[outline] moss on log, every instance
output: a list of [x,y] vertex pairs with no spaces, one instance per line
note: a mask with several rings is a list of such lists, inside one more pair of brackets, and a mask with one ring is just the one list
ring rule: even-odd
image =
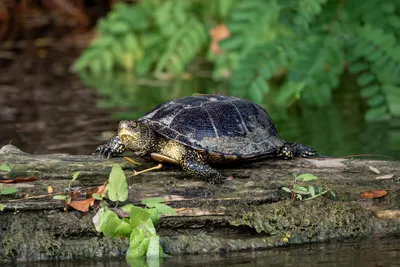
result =
[[[216,186],[186,175],[179,168],[166,166],[161,170],[153,171],[129,178],[129,203],[139,204],[144,197],[164,197],[173,208],[184,208],[175,215],[163,216],[158,229],[165,251],[171,254],[222,252],[261,249],[284,245],[358,238],[400,236],[400,162],[345,159],[297,159],[288,161],[269,159],[232,166],[221,166],[221,171],[228,179]],[[73,172],[80,171],[79,178],[72,185],[86,188],[103,184],[107,179],[113,163],[120,163],[128,176],[134,166],[120,158],[107,160],[92,156],[75,156],[58,154],[46,155],[33,155],[25,153],[10,144],[0,149],[0,161],[10,166],[12,171],[8,173],[0,172],[0,178],[36,176],[41,180],[26,183],[0,184],[0,188],[17,187],[19,192],[14,196],[0,195],[0,203],[7,206],[0,214],[0,261],[63,259],[82,259],[120,256],[127,250],[128,240],[106,239],[96,232],[92,223],[93,211],[83,213],[72,210],[64,211],[64,203],[50,198],[22,198],[47,194],[47,189],[50,185],[55,192],[65,192]],[[319,178],[315,185],[326,188],[335,193],[336,198],[329,194],[307,201],[291,201],[291,196],[280,188],[292,186],[293,174],[312,173]],[[364,199],[360,197],[360,192],[381,189],[388,191],[386,196],[376,199]],[[147,158],[139,159],[142,169],[156,165]],[[383,174],[394,174],[390,179],[375,179]],[[377,168],[381,174],[372,171],[369,166]]]

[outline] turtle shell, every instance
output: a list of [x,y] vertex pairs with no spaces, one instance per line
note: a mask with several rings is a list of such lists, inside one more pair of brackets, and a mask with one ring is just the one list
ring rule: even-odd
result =
[[198,150],[205,150],[210,153],[217,153],[226,156],[239,156],[244,158],[248,158],[271,154],[277,151],[285,142],[280,138],[274,125],[270,117],[266,111],[257,105],[247,100],[231,96],[215,95],[202,95],[185,97],[169,101],[156,107],[146,115],[138,120],[143,122],[158,133],[169,139],[171,139]]

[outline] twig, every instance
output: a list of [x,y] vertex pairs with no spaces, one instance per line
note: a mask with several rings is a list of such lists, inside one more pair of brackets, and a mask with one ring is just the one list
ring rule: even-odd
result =
[[309,198],[304,199],[304,201],[309,200],[315,199],[316,198],[320,196],[321,196],[331,190],[329,189],[327,189],[327,190],[321,193],[316,195]]

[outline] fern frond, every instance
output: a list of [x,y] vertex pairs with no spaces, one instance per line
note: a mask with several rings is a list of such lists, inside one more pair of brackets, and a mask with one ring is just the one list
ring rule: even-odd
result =
[[[352,65],[349,69],[355,73],[366,70],[366,72],[361,73],[357,80],[358,84],[361,88],[361,94],[367,101],[369,108],[366,114],[366,120],[375,120],[384,118],[388,118],[389,114],[393,116],[397,116],[400,103],[400,99],[397,97],[395,88],[399,90],[400,84],[400,46],[396,37],[392,34],[384,32],[381,28],[377,28],[367,24],[363,26],[356,26],[350,27],[348,32],[351,36],[349,43],[349,58]],[[366,63],[360,63],[362,59]],[[368,68],[364,67],[367,62]],[[363,65],[363,69],[359,67]]]
[[226,23],[231,34],[230,38],[221,42],[221,48],[230,51],[240,51],[240,53],[246,53],[254,47],[264,42],[268,42],[274,39],[277,31],[277,23],[280,7],[275,0],[264,1],[254,0],[247,0],[239,2],[233,9],[230,16]]
[[205,43],[207,39],[206,29],[197,19],[193,18],[188,22],[170,39],[166,45],[166,49],[162,54],[158,62],[154,72],[157,77],[161,72],[165,71],[172,74],[176,74],[182,72],[188,63],[191,61],[198,51]]
[[302,42],[298,47],[299,56],[290,68],[288,75],[288,81],[300,82],[304,84],[304,88],[301,93],[302,98],[310,105],[324,106],[331,101],[332,90],[338,86],[340,74],[343,72],[344,61],[344,57],[341,43],[336,40],[333,40],[330,36],[323,35],[319,36],[312,36]]
[[305,31],[309,31],[310,29],[310,25],[315,22],[315,19],[317,15],[321,13],[322,9],[322,5],[326,3],[328,1],[326,0],[301,0],[303,1],[298,1],[298,5],[296,9],[296,13],[297,13],[293,18],[293,23],[295,26],[295,31],[301,30]]
[[[287,67],[291,59],[290,58],[294,53],[290,42],[286,42],[283,40],[276,40],[265,45],[262,45],[253,49],[248,53],[243,55],[238,61],[237,67],[233,73],[230,82],[230,90],[232,94],[249,98],[257,103],[261,103],[263,95],[269,91],[268,80],[272,78],[275,72],[280,69]],[[248,90],[244,90],[244,88],[249,88]]]

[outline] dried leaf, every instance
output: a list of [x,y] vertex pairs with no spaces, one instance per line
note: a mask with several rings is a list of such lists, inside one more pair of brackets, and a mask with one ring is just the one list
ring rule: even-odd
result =
[[52,186],[48,186],[47,191],[50,195],[51,194],[53,193],[53,189]]
[[4,180],[0,180],[0,183],[20,183],[34,181],[39,180],[39,178],[32,176],[28,177],[25,178],[19,177],[12,179]]
[[186,210],[186,208],[176,208],[175,210],[177,213],[182,212]]
[[211,42],[210,49],[211,53],[216,54],[218,54],[222,51],[220,50],[218,42],[222,40],[230,37],[230,33],[228,28],[227,28],[225,24],[221,24],[213,28],[209,31],[209,34],[211,38]]
[[370,166],[368,166],[369,169],[374,172],[378,174],[380,174],[380,172],[377,168]]
[[106,183],[102,185],[97,188],[97,192],[96,193],[100,195],[102,195],[104,192],[106,188]]
[[370,190],[372,191],[367,191],[361,194],[361,197],[368,199],[381,198],[379,197],[385,196],[388,192],[384,190]]
[[88,198],[90,199],[81,200],[71,201],[69,204],[69,206],[75,209],[83,212],[87,212],[88,211],[90,206],[93,206],[95,199],[93,198]]
[[394,174],[389,174],[385,175],[376,177],[377,181],[378,180],[390,179],[394,177]]
[[127,157],[124,157],[124,159],[134,165],[142,165],[131,158]]
[[95,188],[92,188],[86,191],[86,194],[87,198],[92,196],[93,194],[97,194],[101,196],[104,192],[106,188],[107,180],[104,184]]

